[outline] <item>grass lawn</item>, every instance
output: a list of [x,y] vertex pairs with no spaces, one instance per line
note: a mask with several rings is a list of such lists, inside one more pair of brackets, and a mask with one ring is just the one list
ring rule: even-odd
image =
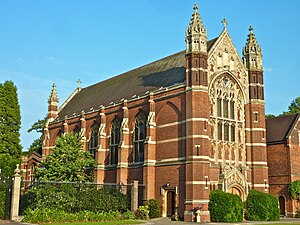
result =
[[142,222],[129,220],[127,221],[120,221],[104,222],[74,222],[58,223],[51,223],[51,225],[121,225],[138,224],[144,224],[144,222]]

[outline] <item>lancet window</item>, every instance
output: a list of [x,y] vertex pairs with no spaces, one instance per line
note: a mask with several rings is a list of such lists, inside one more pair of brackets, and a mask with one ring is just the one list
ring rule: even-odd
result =
[[112,123],[110,136],[109,147],[109,164],[112,165],[117,165],[118,163],[118,149],[120,141],[120,120],[117,118],[115,118]]
[[96,158],[96,152],[98,145],[98,138],[99,128],[99,124],[94,124],[91,128],[90,136],[89,147],[89,151],[91,155],[95,158]]
[[139,113],[136,119],[135,124],[135,128],[133,136],[134,149],[133,160],[135,162],[143,162],[144,160],[144,144],[146,136],[146,115],[143,113]]

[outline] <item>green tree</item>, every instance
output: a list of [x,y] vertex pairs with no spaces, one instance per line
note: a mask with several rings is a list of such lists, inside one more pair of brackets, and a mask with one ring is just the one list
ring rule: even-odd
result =
[[20,159],[21,155],[22,149],[20,142],[20,133],[21,123],[20,106],[18,100],[17,89],[12,81],[7,81],[3,84],[0,84],[0,141],[1,139],[0,146],[0,153],[5,154],[7,153],[15,159]]
[[74,133],[67,133],[69,134],[64,134],[56,140],[56,145],[53,150],[52,154],[48,155],[45,161],[41,163],[41,167],[37,169],[37,176],[38,180],[43,181],[63,181],[67,182],[78,181],[92,181],[93,177],[92,175],[94,167],[96,166],[96,162],[91,155],[87,152],[83,152],[83,146],[81,140],[82,137],[78,134]]
[[32,154],[34,152],[36,152],[40,154],[42,154],[42,148],[44,136],[43,133],[44,128],[47,118],[46,116],[45,118],[41,120],[39,119],[35,122],[27,132],[31,132],[36,131],[34,132],[40,133],[40,137],[34,140],[28,149],[28,152],[25,153],[29,155]]
[[297,204],[297,214],[299,214],[299,210],[300,194],[300,180],[296,180],[296,181],[291,182],[289,187],[289,191],[292,199],[295,200],[296,200]]
[[0,150],[0,218],[6,218],[8,214],[8,204],[10,201],[9,187],[16,164],[21,162],[21,156],[22,148],[20,142],[20,131],[21,123],[20,108],[18,100],[17,89],[12,81],[7,81],[0,85]]
[[300,113],[300,95],[299,97],[295,98],[290,104],[288,108],[288,111],[287,112],[283,112],[282,115],[294,114],[295,113]]
[[265,118],[270,119],[268,118],[273,118],[277,117],[273,114],[269,114],[265,115]]

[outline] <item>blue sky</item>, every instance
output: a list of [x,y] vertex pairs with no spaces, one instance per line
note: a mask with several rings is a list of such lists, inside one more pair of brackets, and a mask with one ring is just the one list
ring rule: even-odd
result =
[[28,148],[32,141],[37,135],[33,133],[28,134],[27,130],[36,120],[45,116],[47,112],[47,102],[51,89],[52,83],[56,82],[61,105],[77,86],[76,80],[81,79],[84,87],[182,50],[185,48],[185,31],[193,11],[193,3],[198,3],[201,16],[208,33],[209,39],[218,36],[222,30],[221,20],[225,17],[228,22],[228,30],[240,54],[247,38],[249,24],[253,25],[256,36],[262,48],[265,80],[266,113],[278,114],[287,109],[290,102],[300,94],[298,68],[300,64],[300,27],[299,0],[255,0],[249,1],[227,0],[115,0],[46,0],[40,1],[0,0],[0,83],[10,79],[17,85],[21,108],[22,122],[21,139],[24,149]]

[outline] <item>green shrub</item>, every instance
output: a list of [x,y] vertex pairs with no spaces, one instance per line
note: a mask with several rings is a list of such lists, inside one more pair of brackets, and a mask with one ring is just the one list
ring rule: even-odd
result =
[[31,188],[21,199],[21,212],[29,208],[33,210],[46,208],[48,209],[59,210],[70,213],[74,213],[82,211],[101,212],[118,211],[122,213],[127,211],[129,207],[129,199],[118,190],[114,188],[102,187],[104,188],[98,189],[94,186],[90,185],[74,184],[60,184],[56,185],[52,184],[41,184]]
[[129,200],[126,195],[122,194],[118,189],[112,188],[104,187],[98,190],[94,187],[92,188],[87,188],[81,192],[78,196],[77,201],[76,211],[85,210],[96,212],[102,211],[106,212],[113,211],[117,211],[124,212],[128,210],[129,206]]
[[139,219],[145,220],[149,219],[149,210],[148,205],[142,205],[144,206],[139,206],[138,210],[137,211],[137,216],[135,216]]
[[243,219],[243,205],[241,200],[239,196],[228,193],[219,190],[215,190],[210,193],[209,209],[211,218],[211,222],[241,222]]
[[148,205],[149,213],[149,217],[152,218],[156,218],[160,217],[160,201],[155,199],[151,199],[146,202],[146,205]]
[[254,190],[250,190],[246,201],[246,217],[248,220],[259,221],[275,221],[279,220],[280,216],[280,211],[278,207],[278,202],[277,198],[269,194],[264,193]]
[[97,222],[104,221],[115,221],[129,219],[134,219],[134,213],[128,211],[124,213],[123,214],[117,211],[104,212],[100,212],[82,211],[75,213],[70,213],[60,210],[55,209],[41,208],[42,209],[37,209],[35,210],[29,209],[25,211],[25,214],[23,219],[22,222],[39,223],[65,222],[81,221],[86,222],[93,221]]

